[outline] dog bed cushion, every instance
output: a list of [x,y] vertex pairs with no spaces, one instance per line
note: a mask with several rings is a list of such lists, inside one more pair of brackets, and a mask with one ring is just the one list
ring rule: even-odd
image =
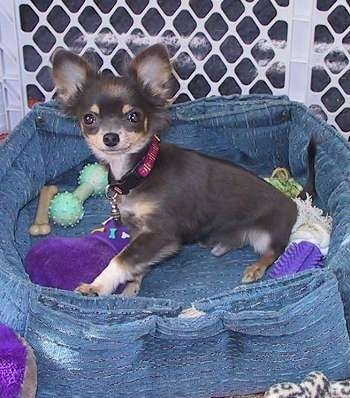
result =
[[[249,285],[240,285],[243,269],[257,258],[250,248],[233,251],[221,258],[215,258],[197,245],[188,246],[179,254],[155,267],[145,279],[139,297],[130,300],[114,296],[102,298],[83,297],[71,292],[41,287],[31,283],[23,268],[23,258],[37,239],[29,236],[28,229],[34,218],[39,190],[44,184],[55,183],[63,190],[74,190],[79,170],[92,158],[76,122],[61,113],[54,102],[36,106],[23,120],[0,149],[0,213],[2,217],[0,232],[0,321],[7,324],[23,335],[35,350],[38,363],[38,397],[60,396],[109,397],[205,397],[262,391],[280,380],[299,382],[311,371],[319,370],[332,380],[350,378],[350,345],[346,322],[350,322],[350,286],[348,277],[350,265],[350,225],[348,221],[350,205],[350,151],[344,139],[330,126],[316,118],[307,108],[284,97],[256,96],[233,96],[208,98],[171,107],[172,126],[162,139],[236,162],[262,176],[269,176],[275,167],[288,167],[301,185],[306,181],[307,146],[312,133],[319,141],[316,166],[317,205],[332,216],[334,222],[329,253],[324,268],[304,272],[278,280],[265,280]],[[93,229],[108,217],[110,209],[105,198],[91,198],[86,203],[86,215],[75,228],[54,227],[53,236],[80,236]]]

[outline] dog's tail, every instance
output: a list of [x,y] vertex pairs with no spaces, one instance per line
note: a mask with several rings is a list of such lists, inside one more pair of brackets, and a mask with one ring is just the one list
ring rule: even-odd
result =
[[306,199],[306,194],[312,195],[313,199],[316,195],[315,182],[315,162],[317,146],[317,142],[315,138],[312,136],[308,146],[308,151],[307,149],[308,157],[308,179],[303,189],[298,196],[302,199]]

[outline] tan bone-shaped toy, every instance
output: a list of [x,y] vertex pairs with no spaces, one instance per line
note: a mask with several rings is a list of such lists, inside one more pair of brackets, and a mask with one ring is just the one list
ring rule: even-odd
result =
[[49,217],[48,215],[49,205],[52,199],[58,191],[58,187],[55,185],[49,185],[43,187],[40,191],[38,206],[34,222],[29,229],[29,234],[33,236],[42,235],[48,235],[51,231],[51,227],[49,223]]

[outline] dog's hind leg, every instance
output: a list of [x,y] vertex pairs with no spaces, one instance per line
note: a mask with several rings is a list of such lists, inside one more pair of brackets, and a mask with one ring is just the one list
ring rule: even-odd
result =
[[249,283],[254,282],[260,279],[264,276],[266,269],[278,258],[279,254],[276,254],[276,252],[272,250],[268,250],[270,251],[265,252],[259,260],[246,268],[242,279],[242,283]]

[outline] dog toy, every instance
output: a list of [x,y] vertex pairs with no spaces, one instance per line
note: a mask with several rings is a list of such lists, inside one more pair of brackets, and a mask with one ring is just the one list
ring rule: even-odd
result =
[[35,398],[37,386],[37,369],[35,357],[31,348],[24,339],[19,336],[11,329],[4,324],[0,324],[0,397],[13,398],[21,397],[26,398]]
[[317,268],[321,267],[324,256],[328,253],[332,223],[332,219],[329,215],[324,215],[322,210],[312,205],[312,201],[311,196],[307,194],[305,200],[298,198],[293,199],[297,206],[298,210],[298,215],[290,236],[289,245],[286,250],[272,266],[268,274],[269,278],[277,278],[312,268]]
[[291,177],[289,171],[285,168],[276,168],[272,173],[271,177],[264,178],[265,182],[266,181],[285,194],[291,198],[296,198],[300,193],[303,189],[302,186]]
[[51,231],[51,227],[49,223],[49,217],[48,215],[49,205],[51,201],[58,191],[58,187],[55,185],[49,185],[43,187],[40,192],[37,210],[34,222],[29,229],[29,234],[33,236],[42,235],[48,235]]
[[273,185],[273,186],[293,199],[298,208],[298,219],[293,227],[290,242],[296,242],[307,241],[313,243],[318,246],[322,254],[326,256],[329,246],[332,221],[330,216],[324,215],[322,210],[312,205],[312,199],[310,195],[306,193],[306,199],[304,200],[297,197],[302,190],[302,186],[297,183],[290,175],[287,169],[283,168],[276,168],[270,178],[265,178],[263,179]]
[[290,242],[294,242],[307,241],[315,244],[321,251],[322,255],[326,255],[328,252],[330,241],[330,235],[332,227],[332,218],[328,215],[324,215],[322,210],[312,205],[312,199],[310,195],[306,194],[306,198],[305,200],[298,198],[293,199],[297,206],[298,210],[298,216],[291,233]]
[[289,275],[302,271],[309,269],[322,267],[322,263],[323,257],[318,247],[312,243],[304,241],[297,243],[291,243],[287,248],[283,254],[274,262],[270,269],[268,273],[268,278],[279,278],[284,276]]
[[[31,248],[24,260],[25,269],[32,282],[43,286],[68,290],[74,290],[81,282],[91,283],[103,270],[109,263],[114,256],[130,243],[130,236],[127,227],[110,218],[101,227],[96,229],[88,235],[79,238],[65,237],[52,237],[43,239]],[[126,285],[118,287],[116,293],[121,293]]]
[[78,179],[79,186],[77,188],[74,192],[65,192],[56,194],[49,206],[49,212],[50,216],[55,223],[64,227],[73,226],[81,220],[84,214],[84,208],[83,204],[86,199],[92,195],[96,196],[103,194],[108,183],[108,173],[104,166],[97,163],[86,165],[82,170]]
[[321,398],[319,397],[328,398],[343,398],[350,397],[350,381],[344,381],[330,382],[323,373],[315,371],[309,374],[302,383],[298,384],[288,382],[276,384],[270,387],[268,391],[265,391],[264,398]]

